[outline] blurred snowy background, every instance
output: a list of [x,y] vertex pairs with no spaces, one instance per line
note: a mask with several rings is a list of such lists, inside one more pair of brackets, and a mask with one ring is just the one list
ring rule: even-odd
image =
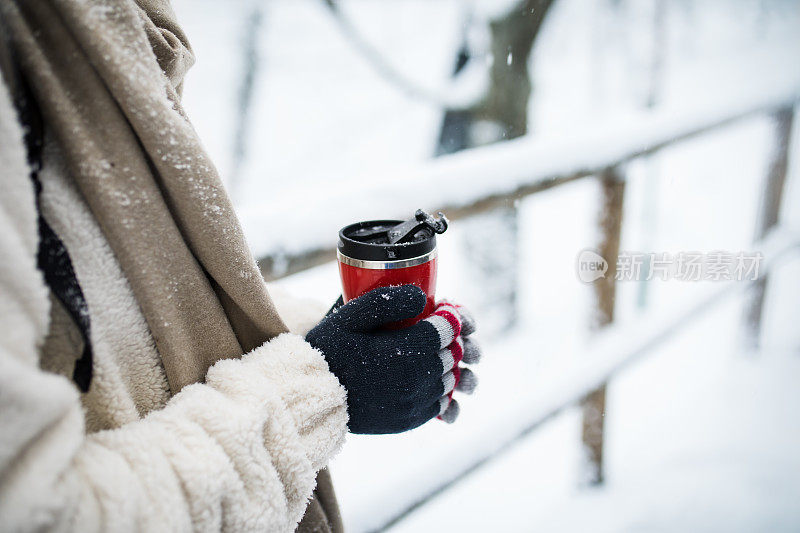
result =
[[[498,113],[465,118],[444,108],[463,106],[485,95],[495,63],[518,67],[519,56],[493,53],[491,28],[522,3],[503,0],[345,0],[331,6],[323,0],[172,0],[198,58],[185,83],[184,105],[227,182],[257,258],[274,251],[275,234],[291,231],[293,219],[341,211],[353,222],[370,215],[359,195],[404,169],[426,165],[436,154],[517,136],[567,140],[588,128],[609,128],[636,114],[754,96],[781,87],[800,92],[800,2],[785,0],[555,0],[547,10],[526,62],[531,86],[528,99],[510,120],[527,115],[523,130],[498,120]],[[800,259],[796,252],[777,265],[768,289],[760,350],[747,350],[742,331],[745,295],[735,296],[691,323],[608,383],[604,484],[588,487],[583,483],[580,408],[567,409],[441,494],[419,506],[390,528],[395,531],[800,531],[800,328]],[[513,206],[515,223],[491,214],[456,222],[440,240],[440,293],[466,304],[478,315],[485,357],[476,370],[482,383],[473,397],[461,399],[462,415],[452,427],[435,421],[403,436],[351,437],[332,468],[347,528],[354,532],[378,529],[432,484],[521,423],[514,416],[544,388],[577,364],[590,366],[592,291],[574,275],[578,251],[597,245],[598,184],[584,179],[522,200]],[[759,203],[774,142],[774,122],[760,114],[628,163],[621,249],[658,252],[752,250]],[[624,324],[650,311],[681,306],[711,282],[618,283],[615,321]],[[293,292],[332,303],[340,291],[336,264],[328,263],[278,281]],[[800,231],[800,133],[795,119],[781,217],[783,227]],[[325,202],[324,192],[357,178],[350,203]],[[425,202],[426,190],[419,190],[419,202],[398,201],[394,215],[410,214]],[[285,213],[285,227],[264,226],[260,214],[280,210]],[[502,234],[516,224],[513,249],[504,250]],[[478,261],[488,240],[496,259],[487,266]],[[317,228],[333,245],[338,227]],[[509,304],[516,308],[516,320],[508,323]],[[454,77],[459,58],[469,60]]]

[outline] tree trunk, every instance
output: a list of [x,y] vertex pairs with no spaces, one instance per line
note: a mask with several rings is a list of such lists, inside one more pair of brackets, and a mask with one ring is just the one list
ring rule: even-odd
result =
[[[467,111],[446,111],[436,155],[445,154],[480,145],[524,135],[528,130],[527,110],[532,88],[528,65],[534,42],[539,33],[546,15],[553,2],[552,0],[523,0],[504,16],[490,23],[492,63],[490,71],[490,84],[486,95],[478,105]],[[476,135],[475,126],[479,121],[488,123],[496,133],[482,136]],[[469,58],[465,48],[461,48],[455,71],[456,76]],[[465,62],[464,53],[468,56]]]

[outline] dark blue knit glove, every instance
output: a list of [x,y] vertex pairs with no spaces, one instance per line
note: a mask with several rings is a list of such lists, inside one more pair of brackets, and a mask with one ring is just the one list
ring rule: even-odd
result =
[[307,334],[306,341],[323,353],[331,371],[346,389],[350,432],[365,434],[382,434],[403,432],[414,428],[437,416],[448,422],[454,421],[458,413],[458,405],[451,397],[454,388],[470,393],[476,383],[475,376],[467,369],[457,367],[460,361],[477,362],[480,353],[475,342],[461,338],[461,333],[468,334],[474,330],[474,323],[463,309],[447,303],[439,303],[433,315],[410,327],[399,329],[384,329],[386,324],[418,316],[425,307],[426,297],[423,291],[412,285],[378,288],[335,309]]

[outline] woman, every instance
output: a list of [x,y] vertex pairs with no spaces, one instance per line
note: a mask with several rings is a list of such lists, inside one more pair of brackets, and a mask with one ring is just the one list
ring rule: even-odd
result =
[[0,522],[3,530],[288,531],[340,531],[341,521],[325,466],[342,445],[346,432],[379,433],[406,431],[438,415],[452,422],[458,406],[450,400],[460,357],[476,362],[477,347],[461,338],[473,328],[460,309],[446,305],[418,325],[391,333],[377,331],[381,324],[418,315],[425,296],[412,286],[381,289],[347,304],[305,333],[322,315],[305,302],[271,298],[247,246],[225,191],[179,103],[182,79],[194,58],[167,2],[159,0],[0,0],[0,166],[4,181],[0,205],[0,329]]

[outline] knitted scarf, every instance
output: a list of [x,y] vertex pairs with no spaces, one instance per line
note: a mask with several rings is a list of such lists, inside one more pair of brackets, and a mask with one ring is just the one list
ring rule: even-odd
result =
[[69,172],[98,221],[135,294],[155,340],[173,394],[188,384],[202,381],[208,368],[220,358],[238,357],[287,329],[274,307],[218,175],[180,105],[179,96],[183,76],[194,58],[166,0],[0,0],[0,17],[16,62],[40,109],[48,141],[56,142],[65,156]]

